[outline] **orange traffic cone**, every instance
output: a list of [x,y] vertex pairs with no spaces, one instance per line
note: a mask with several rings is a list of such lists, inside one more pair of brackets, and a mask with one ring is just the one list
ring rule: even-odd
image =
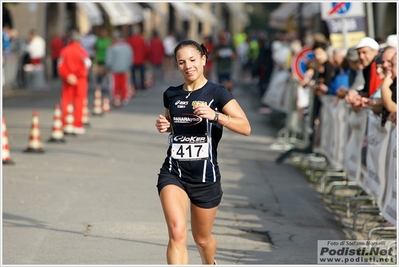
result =
[[63,128],[63,131],[65,135],[75,135],[74,128],[74,120],[73,109],[73,105],[71,104],[70,103],[67,107],[67,114],[65,120],[65,124]]
[[38,112],[35,110],[33,114],[30,136],[28,147],[24,152],[30,152],[43,153],[44,151],[42,148],[42,144],[40,134],[39,121]]
[[60,105],[56,103],[55,107],[52,132],[50,139],[49,138],[48,142],[55,142],[60,143],[65,142],[64,136],[63,127],[61,116],[61,112]]
[[82,122],[85,126],[89,126],[90,124],[89,114],[88,105],[88,101],[87,96],[84,101],[82,116]]
[[101,88],[97,87],[95,91],[95,95],[93,109],[92,114],[95,115],[103,115],[102,102],[101,92]]
[[2,119],[2,141],[2,158],[3,164],[7,164],[12,165],[15,163],[11,160],[10,155],[10,154],[8,142],[8,136],[6,128],[6,125],[4,117]]
[[104,113],[108,113],[110,110],[110,101],[108,96],[104,96],[103,103],[103,111]]

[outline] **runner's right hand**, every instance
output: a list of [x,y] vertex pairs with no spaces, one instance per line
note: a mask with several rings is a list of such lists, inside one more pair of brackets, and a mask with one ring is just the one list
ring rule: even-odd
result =
[[156,126],[158,131],[161,133],[167,132],[170,127],[170,123],[163,115],[159,115],[159,117],[156,121],[155,127]]

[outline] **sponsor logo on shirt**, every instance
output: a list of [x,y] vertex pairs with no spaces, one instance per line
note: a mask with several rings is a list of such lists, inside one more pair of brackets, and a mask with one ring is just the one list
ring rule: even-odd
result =
[[179,116],[173,117],[173,122],[176,124],[185,124],[185,126],[192,126],[197,124],[201,122],[202,120],[202,118],[194,114],[183,113],[184,116]]
[[193,107],[201,105],[207,105],[207,102],[203,101],[192,101],[192,105]]
[[187,101],[177,100],[175,103],[175,105],[176,107],[181,109],[186,107],[187,106],[189,102]]
[[207,137],[203,136],[189,136],[177,135],[175,136],[174,136],[173,140],[178,143],[203,143],[207,142]]

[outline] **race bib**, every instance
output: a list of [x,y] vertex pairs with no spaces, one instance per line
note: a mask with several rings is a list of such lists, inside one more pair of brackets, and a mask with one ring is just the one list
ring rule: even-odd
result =
[[189,161],[204,160],[208,158],[209,149],[208,140],[208,135],[176,135],[172,137],[172,142],[171,155],[174,159],[182,161]]

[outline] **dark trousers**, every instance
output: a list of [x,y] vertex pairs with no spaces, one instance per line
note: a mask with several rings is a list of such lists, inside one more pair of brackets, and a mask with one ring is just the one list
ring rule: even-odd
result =
[[[145,88],[145,68],[144,64],[140,65],[132,65],[131,68],[131,82],[134,86],[136,90],[139,89],[144,90]],[[136,74],[138,70],[139,72],[139,77],[140,81],[138,82],[137,78],[136,80]],[[139,82],[141,87],[138,87],[138,84]]]
[[60,77],[58,76],[57,61],[58,59],[52,59],[52,75],[54,79]]

